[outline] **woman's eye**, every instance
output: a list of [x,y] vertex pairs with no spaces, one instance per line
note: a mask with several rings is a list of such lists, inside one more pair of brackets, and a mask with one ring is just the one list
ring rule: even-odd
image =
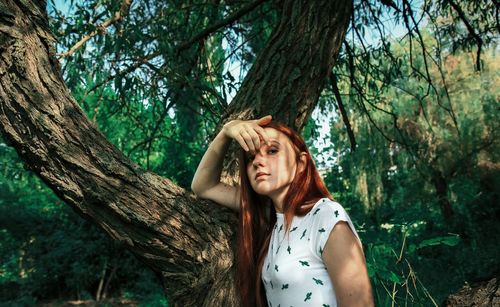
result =
[[269,152],[267,153],[275,153],[279,151],[275,149],[271,149],[267,151]]

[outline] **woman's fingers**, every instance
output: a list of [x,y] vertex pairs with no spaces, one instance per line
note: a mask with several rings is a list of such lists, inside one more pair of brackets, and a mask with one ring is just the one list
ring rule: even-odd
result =
[[247,152],[249,151],[249,150],[248,146],[247,146],[245,141],[241,135],[242,134],[237,134],[235,137],[235,138],[243,149]]
[[265,130],[265,129],[259,126],[255,127],[257,128],[254,128],[256,132],[260,135],[265,143],[269,146],[271,145],[270,139]]
[[259,125],[263,125],[267,124],[272,120],[272,116],[271,115],[267,115],[257,120],[257,124]]
[[224,132],[227,136],[236,140],[245,151],[249,151],[255,154],[260,148],[261,142],[261,138],[266,144],[270,145],[270,139],[265,130],[261,126],[269,123],[272,119],[272,115],[267,115],[258,119],[245,121],[241,120],[235,120],[228,123],[224,126]]
[[259,134],[254,130],[249,130],[248,133],[250,135],[251,139],[252,142],[255,149],[254,155],[259,149],[260,147],[260,141]]
[[240,133],[241,135],[245,141],[246,144],[250,151],[250,152],[254,154],[256,151],[254,144],[252,140],[252,138],[249,133],[245,130],[244,130]]
[[267,134],[263,128],[260,126],[270,123],[272,119],[272,115],[267,115],[261,118],[256,121],[258,126],[254,128],[262,137],[265,142],[269,147],[270,144],[270,140]]

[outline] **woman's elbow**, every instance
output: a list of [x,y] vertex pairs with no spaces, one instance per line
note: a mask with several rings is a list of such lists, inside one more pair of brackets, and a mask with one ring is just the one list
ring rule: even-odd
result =
[[201,191],[202,191],[198,185],[197,186],[194,180],[191,184],[191,190],[197,197],[201,198],[201,193],[202,195]]

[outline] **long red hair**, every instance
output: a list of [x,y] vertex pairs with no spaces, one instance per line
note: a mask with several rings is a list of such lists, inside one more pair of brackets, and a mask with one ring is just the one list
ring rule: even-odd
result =
[[[240,181],[241,193],[238,234],[237,257],[237,273],[236,280],[242,306],[255,306],[262,307],[267,305],[265,290],[261,278],[263,262],[268,250],[272,229],[276,221],[276,211],[269,198],[258,195],[251,187],[246,170],[247,162],[245,152],[241,150],[239,158]],[[285,222],[285,233],[288,232],[294,216],[303,216],[309,212],[316,201],[322,198],[327,197],[333,200],[317,170],[304,141],[298,133],[284,124],[277,122],[271,122],[262,127],[273,128],[287,136],[291,142],[296,158],[296,164],[300,159],[299,153],[303,152],[307,154],[305,167],[298,177],[298,166],[294,179],[291,183],[284,200],[283,211]]]

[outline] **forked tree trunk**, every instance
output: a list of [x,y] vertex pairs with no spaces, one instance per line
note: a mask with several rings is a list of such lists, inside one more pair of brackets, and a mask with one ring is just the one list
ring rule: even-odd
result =
[[[45,3],[41,1],[26,0],[22,1],[2,0],[0,7],[0,131],[7,142],[14,147],[21,158],[58,196],[85,218],[96,224],[112,237],[124,245],[161,276],[167,296],[172,305],[187,306],[238,306],[234,283],[234,242],[237,216],[227,209],[195,198],[190,192],[178,187],[169,180],[142,169],[117,150],[87,118],[64,84],[58,62],[54,56],[54,39],[48,28]],[[326,78],[332,68],[347,27],[352,8],[352,1],[310,0],[290,0],[283,3],[281,21],[276,27],[266,47],[258,57],[231,106],[231,110],[226,119],[236,117],[245,118],[269,113],[300,130],[316,103]]]

